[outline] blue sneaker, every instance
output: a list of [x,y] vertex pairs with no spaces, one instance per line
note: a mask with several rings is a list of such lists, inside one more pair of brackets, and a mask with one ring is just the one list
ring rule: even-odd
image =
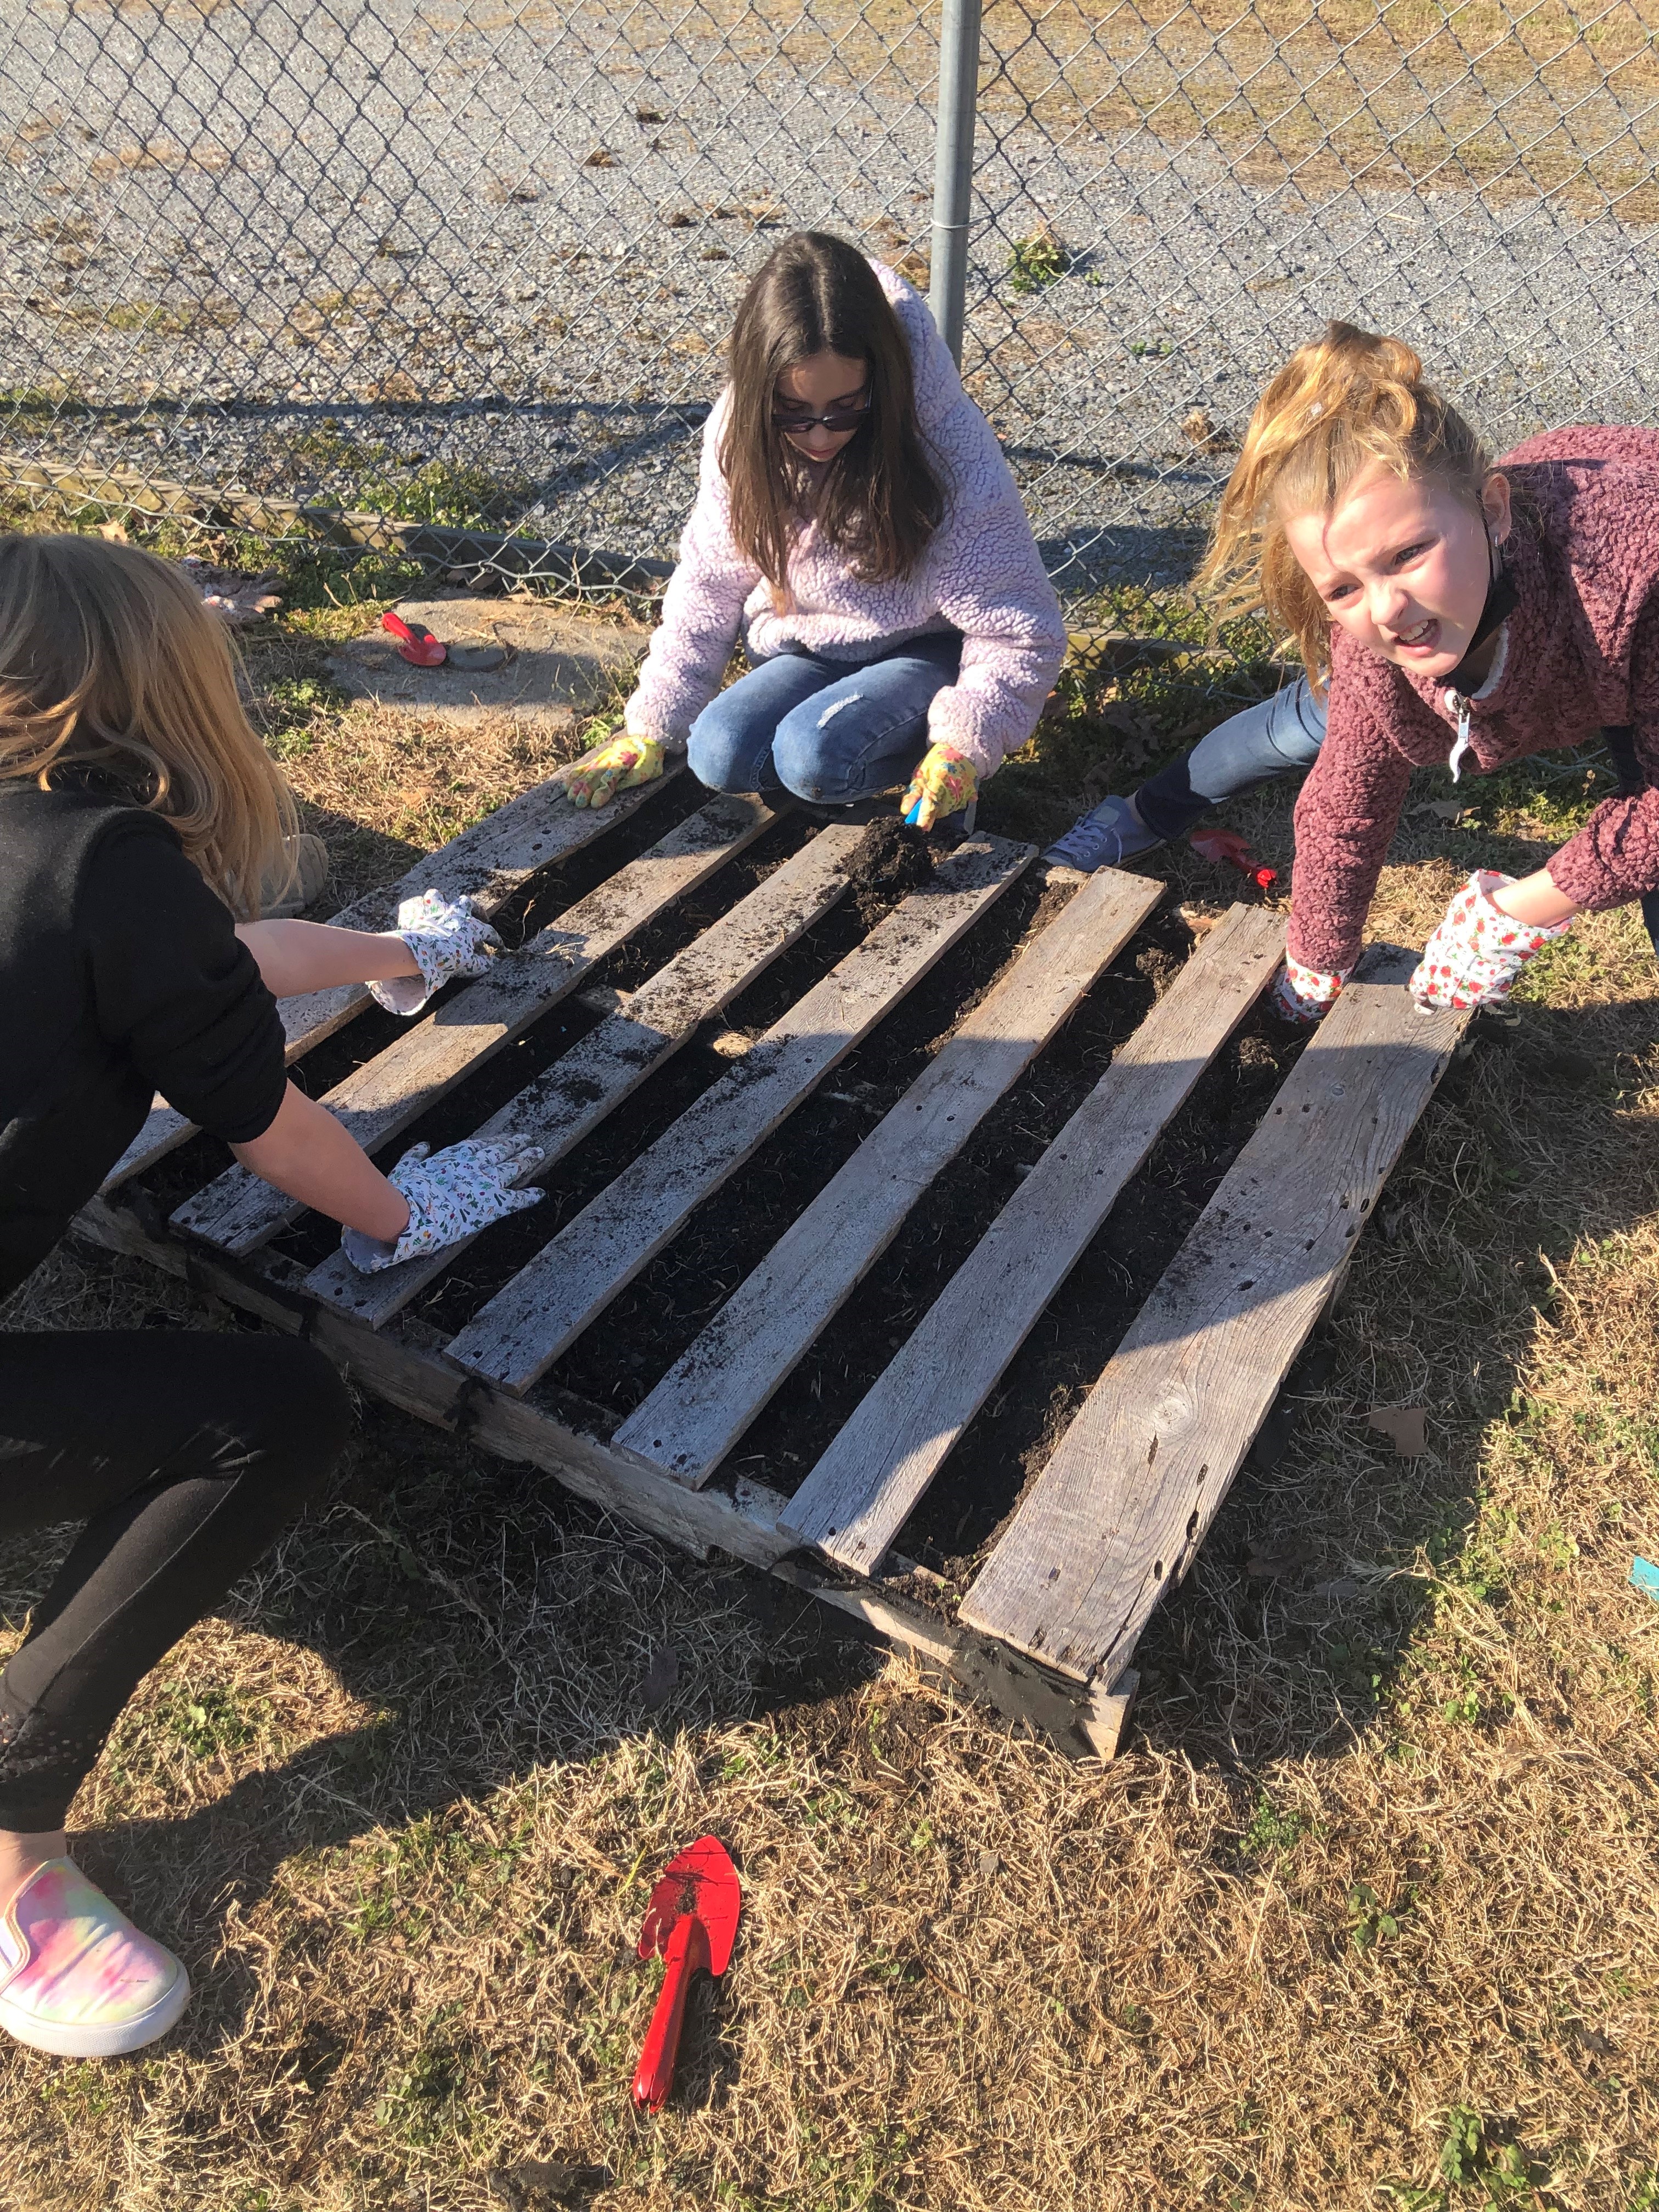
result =
[[1091,874],[1103,866],[1116,866],[1155,848],[1165,841],[1141,822],[1127,798],[1113,794],[1081,818],[1042,856],[1045,862]]

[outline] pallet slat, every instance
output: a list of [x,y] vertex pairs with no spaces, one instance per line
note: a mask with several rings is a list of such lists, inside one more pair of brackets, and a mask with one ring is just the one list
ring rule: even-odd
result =
[[863,941],[752,1047],[745,1059],[707,1092],[653,1146],[579,1214],[453,1339],[447,1355],[459,1366],[514,1392],[525,1390],[674,1236],[693,1210],[732,1175],[839,1060],[859,1042],[1031,862],[1035,848],[987,837],[962,846],[938,868],[930,884],[903,899]]
[[1164,887],[1156,880],[1104,870],[1091,877],[1011,969],[611,1439],[613,1449],[626,1450],[693,1487],[705,1483],[772,1394],[886,1247],[913,1206],[1054,1032],[1156,904]]
[[1206,939],[1145,1021],[1119,1049],[1099,1084],[1066,1123],[783,1510],[783,1526],[799,1540],[855,1571],[872,1572],[947,1455],[1207,1066],[1273,976],[1282,950],[1283,918],[1262,908],[1235,906]]
[[[689,817],[647,851],[463,988],[328,1092],[322,1102],[370,1152],[389,1140],[577,987],[594,965],[761,836],[775,818],[756,798],[722,796]],[[307,1209],[240,1166],[234,1166],[174,1211],[174,1225],[238,1255],[252,1251]]]
[[1374,946],[1324,1022],[1123,1340],[962,1605],[962,1620],[1080,1680],[1114,1683],[1159,1598],[1184,1576],[1291,1364],[1349,1258],[1378,1192],[1445,1068],[1468,1015],[1419,1012],[1401,987],[1419,955],[1394,947]]
[[[867,836],[863,829],[831,825],[766,878],[742,901],[629,996],[626,1010],[610,1015],[478,1128],[480,1138],[527,1138],[542,1146],[547,1157],[538,1174],[568,1152],[685,1042],[696,1029],[757,978],[777,956],[833,907],[848,887],[848,865]],[[366,1277],[337,1252],[310,1274],[306,1288],[319,1300],[380,1328],[476,1240],[468,1238],[434,1255]]]
[[[391,886],[377,887],[330,918],[331,926],[374,933],[392,927],[399,902],[433,888],[448,900],[471,895],[486,917],[496,912],[529,878],[556,864],[629,815],[663,787],[659,781],[622,795],[598,813],[568,805],[562,773],[520,794],[422,860]],[[279,1003],[289,1065],[334,1033],[371,1004],[366,988],[354,984],[295,996]],[[170,1107],[159,1105],[100,1186],[106,1194],[166,1156],[195,1133],[195,1125]],[[678,775],[684,763],[670,762],[665,775]]]

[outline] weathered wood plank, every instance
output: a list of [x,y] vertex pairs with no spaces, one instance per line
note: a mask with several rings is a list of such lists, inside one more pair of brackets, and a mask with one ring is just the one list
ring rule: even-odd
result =
[[784,1525],[802,1541],[856,1571],[872,1572],[944,1461],[1212,1059],[1272,978],[1282,949],[1283,919],[1263,908],[1236,906],[1208,935],[1149,1016],[1119,1050],[1101,1082],[1067,1122],[784,1509]]
[[1072,1756],[1109,1760],[1116,1754],[1138,1682],[1132,1674],[1111,1692],[1084,1693],[1002,1646],[961,1630],[946,1619],[870,1586],[838,1587],[793,1559],[774,1565],[771,1573],[860,1624],[874,1638],[902,1651],[926,1674],[947,1680],[1013,1721],[1026,1723]]
[[[485,915],[493,915],[530,877],[552,866],[638,809],[663,786],[659,781],[621,795],[600,811],[574,809],[568,803],[562,771],[507,803],[420,861],[391,886],[377,887],[330,918],[331,926],[374,933],[392,927],[399,902],[433,888],[448,900],[471,895]],[[366,988],[354,985],[298,995],[280,1003],[289,1065],[333,1034],[371,1004]],[[158,1104],[100,1187],[106,1193],[167,1155],[195,1133],[195,1126],[169,1106]],[[665,775],[678,775],[683,763],[670,762]]]
[[567,1427],[533,1403],[504,1396],[459,1374],[439,1356],[436,1334],[404,1322],[377,1334],[299,1296],[301,1276],[295,1265],[273,1255],[244,1263],[208,1248],[151,1238],[130,1207],[98,1197],[76,1217],[75,1230],[106,1249],[140,1255],[205,1292],[222,1297],[291,1334],[304,1327],[310,1340],[374,1395],[436,1425],[464,1431],[487,1449],[541,1467],[577,1494],[702,1557],[712,1546],[760,1567],[770,1567],[788,1547],[775,1531],[776,1495],[757,1484],[740,1480],[729,1496],[717,1490],[694,1493],[611,1455],[601,1441]]
[[[399,1133],[575,988],[596,963],[757,838],[775,818],[757,799],[727,795],[706,805],[516,951],[499,956],[490,968],[327,1092],[322,1102],[371,1153]],[[240,1166],[234,1166],[178,1208],[172,1218],[175,1226],[238,1255],[251,1252],[306,1209]]]
[[152,1238],[131,1208],[100,1198],[91,1200],[76,1218],[76,1231],[105,1249],[140,1256],[289,1333],[302,1328],[324,1352],[374,1395],[435,1425],[464,1432],[489,1450],[543,1468],[571,1492],[701,1558],[716,1548],[811,1593],[1009,1718],[1048,1733],[1060,1748],[1074,1755],[1112,1756],[1133,1692],[1133,1676],[1108,1693],[1080,1691],[1048,1671],[886,1593],[838,1590],[784,1556],[792,1546],[776,1528],[780,1495],[743,1478],[731,1487],[690,1492],[632,1463],[594,1437],[571,1429],[532,1402],[508,1398],[457,1372],[437,1356],[437,1334],[403,1322],[378,1335],[337,1314],[317,1311],[295,1293],[300,1274],[291,1262],[266,1256],[249,1266],[209,1249]]
[[[611,1014],[480,1127],[479,1137],[533,1139],[545,1152],[540,1177],[683,1044],[698,1026],[750,984],[780,953],[832,907],[848,888],[848,865],[868,834],[861,829],[832,825],[823,831],[629,997],[625,1010]],[[313,1295],[376,1328],[382,1326],[475,1241],[470,1237],[437,1254],[367,1277],[338,1252],[313,1271],[306,1285]]]
[[1033,848],[989,837],[964,844],[939,866],[931,882],[901,902],[859,945],[752,1047],[749,1054],[519,1272],[452,1341],[447,1355],[462,1367],[518,1393],[526,1389],[674,1236],[694,1209],[735,1171],[790,1112],[961,936],[1034,858]]
[[1012,968],[612,1438],[612,1443],[695,1487],[706,1481],[773,1392],[879,1256],[924,1191],[967,1142],[981,1119],[1035,1057],[1163,895],[1157,880],[1104,869],[1091,877]]
[[1314,1038],[1103,1374],[963,1603],[963,1620],[1082,1681],[1115,1682],[1156,1603],[1184,1576],[1290,1366],[1347,1260],[1380,1190],[1468,1024],[1466,1013],[1419,1013],[1402,986],[1419,956],[1395,947],[1375,946]]

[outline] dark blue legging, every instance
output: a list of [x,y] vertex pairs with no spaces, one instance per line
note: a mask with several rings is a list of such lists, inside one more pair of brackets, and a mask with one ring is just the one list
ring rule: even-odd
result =
[[0,1829],[56,1831],[132,1688],[185,1630],[215,1605],[322,1484],[337,1459],[350,1426],[349,1400],[334,1370],[313,1348],[289,1339],[237,1333],[138,1331],[0,1334],[0,1537],[75,1520],[85,1523],[62,1567],[34,1611],[27,1637],[0,1674]]

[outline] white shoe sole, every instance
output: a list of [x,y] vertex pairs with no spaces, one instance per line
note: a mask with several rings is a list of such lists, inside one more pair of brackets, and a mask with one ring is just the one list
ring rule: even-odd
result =
[[176,1983],[147,2012],[127,2022],[101,2027],[40,2021],[0,1996],[0,2029],[24,2045],[52,2056],[74,2058],[100,2058],[123,2056],[137,2051],[161,2038],[176,2023],[188,2003],[191,1993],[188,1976],[180,1963]]

